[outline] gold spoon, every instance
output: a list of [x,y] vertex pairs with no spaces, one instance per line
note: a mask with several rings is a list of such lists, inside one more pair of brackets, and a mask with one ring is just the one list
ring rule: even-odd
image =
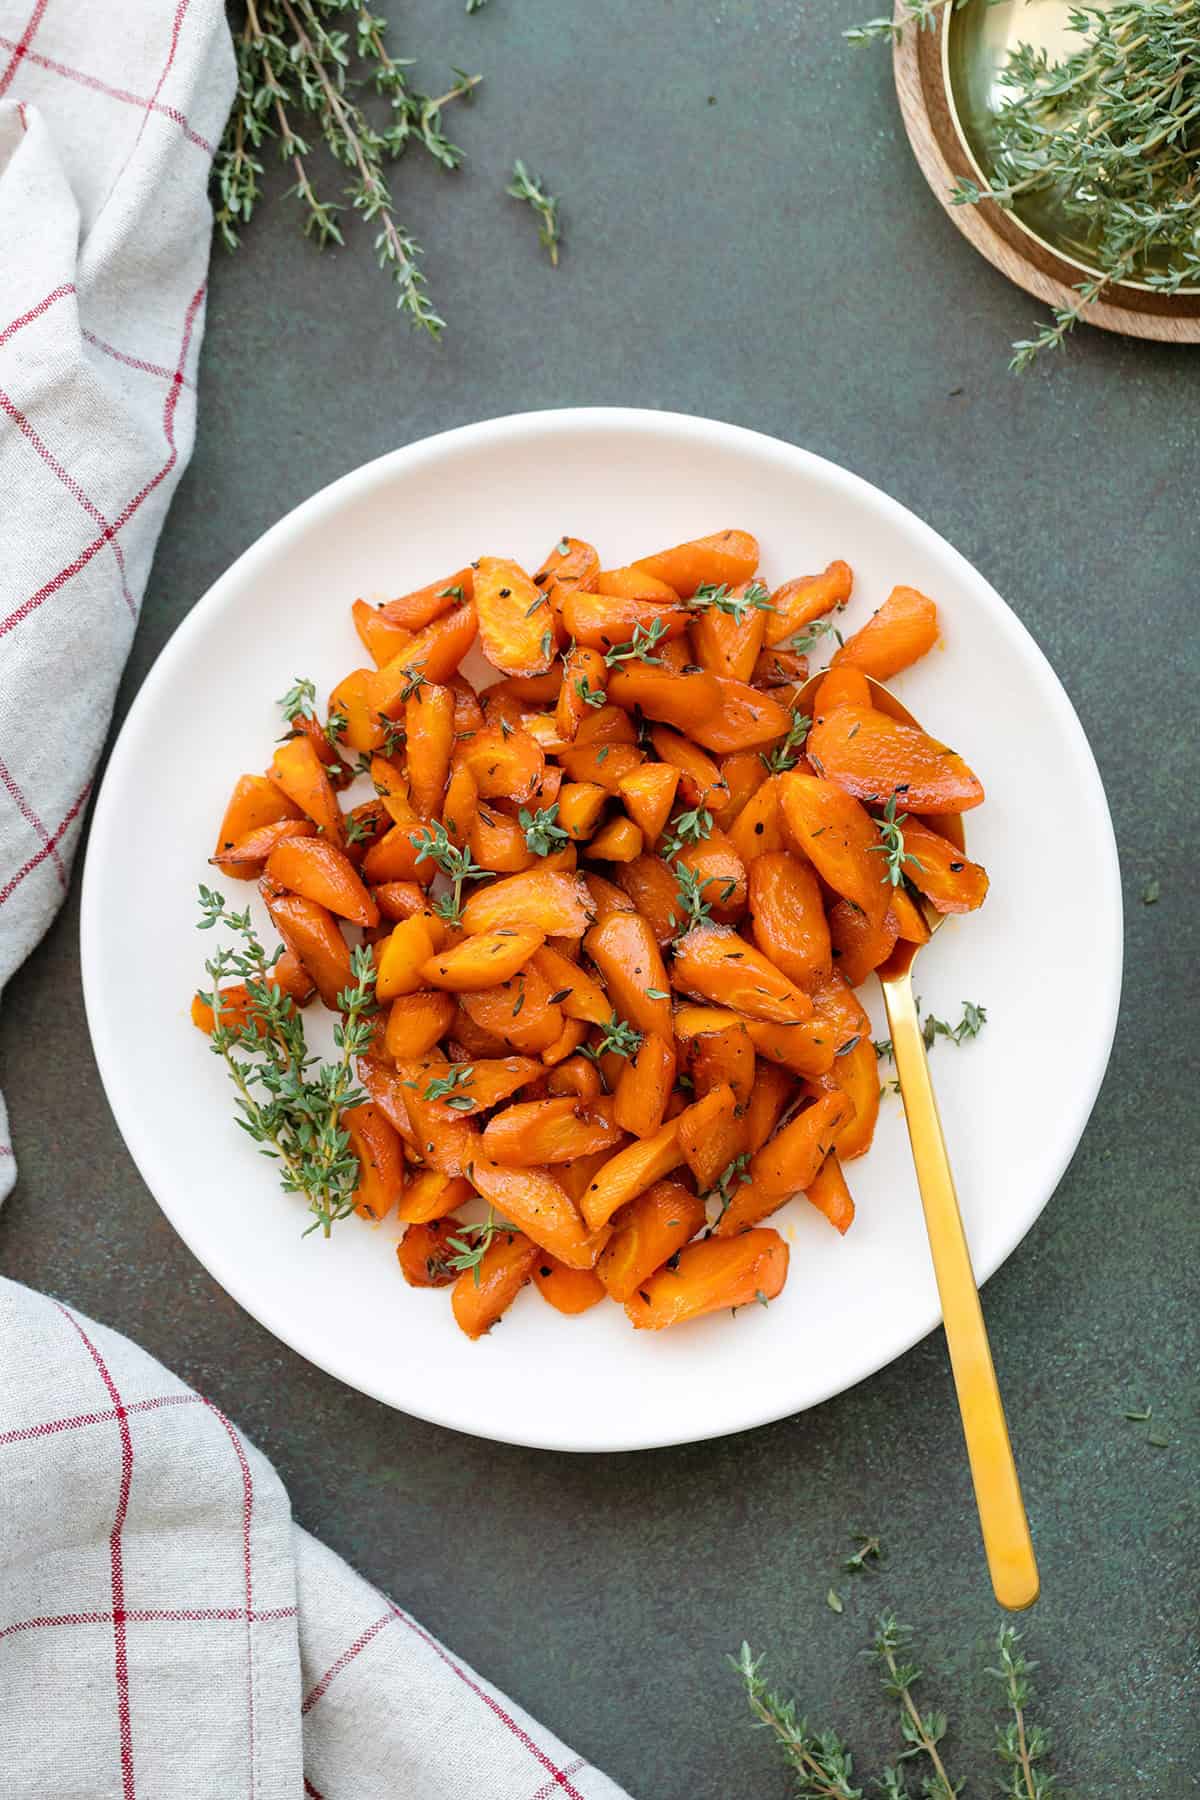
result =
[[[1039,1579],[1029,1528],[933,1088],[912,985],[912,970],[919,946],[900,939],[888,959],[877,971],[883,992],[899,1084],[921,1197],[988,1565],[996,1599],[1007,1610],[1031,1607],[1039,1595]],[[881,683],[870,679],[872,706],[902,722],[918,727],[918,722]],[[966,850],[960,815],[940,815],[931,823],[945,838]],[[811,712],[823,673],[808,680],[798,699],[797,710]],[[922,896],[920,905],[932,935],[945,920]]]

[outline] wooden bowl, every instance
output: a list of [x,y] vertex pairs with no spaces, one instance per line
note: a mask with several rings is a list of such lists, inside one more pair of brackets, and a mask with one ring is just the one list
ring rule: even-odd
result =
[[[1052,307],[1072,307],[1078,303],[1077,284],[1097,271],[1064,244],[1065,231],[1056,240],[1042,233],[1053,229],[1053,219],[1039,231],[991,201],[954,207],[948,198],[956,180],[965,179],[986,187],[987,175],[977,159],[958,107],[951,75],[952,34],[961,30],[972,9],[960,12],[947,5],[936,28],[922,30],[909,21],[894,45],[894,76],[904,124],[917,161],[936,198],[961,233],[1007,278]],[[1200,290],[1191,287],[1171,296],[1131,280],[1113,285],[1080,315],[1084,322],[1127,335],[1178,343],[1200,343]],[[1032,14],[1021,8],[1026,23]],[[897,0],[897,19],[904,9]]]

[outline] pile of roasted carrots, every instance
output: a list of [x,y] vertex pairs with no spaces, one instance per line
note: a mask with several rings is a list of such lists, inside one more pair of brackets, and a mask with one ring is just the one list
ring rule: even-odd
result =
[[[243,775],[230,798],[212,861],[228,876],[257,881],[283,946],[271,978],[300,1007],[316,995],[332,1010],[352,980],[347,924],[374,948],[376,1016],[357,1076],[368,1098],[341,1116],[360,1167],[356,1209],[373,1221],[395,1212],[406,1226],[398,1261],[412,1286],[450,1286],[457,1323],[473,1338],[487,1332],[529,1280],[564,1314],[614,1298],[636,1327],[655,1328],[777,1296],[788,1274],[788,1245],[764,1219],[801,1194],[843,1233],[855,1214],[843,1167],[870,1147],[881,1093],[868,1019],[853,990],[905,939],[929,936],[924,907],[963,913],[983,903],[988,879],[936,826],[984,798],[979,780],[946,745],[874,708],[868,677],[886,681],[930,649],[940,630],[933,600],[902,586],[844,643],[832,622],[852,592],[845,562],[771,589],[759,581],[757,540],[731,529],[607,571],[590,543],[564,537],[536,573],[491,555],[420,590],[378,605],[355,601],[352,619],[374,666],[356,668],[333,688],[325,722],[301,708],[265,775]],[[797,708],[814,644],[839,645],[805,718]],[[478,693],[459,671],[475,642],[502,679]],[[362,772],[374,795],[344,811],[339,797]],[[221,992],[222,1024],[245,1014],[245,993]],[[488,1220],[464,1224],[455,1213],[481,1195]],[[198,998],[192,1016],[211,1032],[214,1009]]]

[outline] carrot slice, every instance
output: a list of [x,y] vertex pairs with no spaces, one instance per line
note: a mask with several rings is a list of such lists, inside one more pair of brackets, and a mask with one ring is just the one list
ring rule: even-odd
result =
[[642,831],[629,817],[614,817],[598,830],[587,847],[587,855],[598,860],[619,863],[628,863],[641,855],[644,841]]
[[629,709],[639,707],[646,717],[665,723],[686,734],[694,735],[696,728],[719,712],[722,703],[719,679],[707,672],[677,673],[669,668],[637,663],[614,668],[611,672],[607,690],[610,700]]
[[368,699],[375,713],[398,718],[419,676],[430,682],[446,684],[457,671],[462,660],[474,641],[479,626],[474,603],[465,603],[438,617],[416,634],[411,643],[372,676],[367,689]]
[[454,696],[447,686],[425,682],[407,701],[405,707],[406,763],[414,809],[425,819],[436,817],[440,812],[454,745]]
[[730,1015],[730,1023],[716,1029],[698,1032],[689,1042],[689,1066],[697,1100],[723,1085],[729,1086],[734,1093],[739,1112],[744,1111],[752,1094],[755,1076],[755,1051],[744,1022]]
[[457,1324],[474,1341],[484,1336],[503,1315],[521,1289],[531,1278],[541,1252],[539,1246],[519,1232],[494,1234],[478,1265],[459,1274],[452,1291],[451,1304]]
[[591,1270],[573,1269],[546,1252],[534,1267],[533,1279],[543,1298],[564,1316],[576,1316],[586,1311],[606,1297],[606,1290],[603,1284]]
[[361,1217],[377,1221],[385,1217],[402,1194],[405,1174],[400,1135],[381,1110],[370,1101],[342,1110],[341,1126],[349,1135],[349,1148],[358,1158],[360,1173],[354,1192],[355,1210]]
[[668,1041],[672,1038],[670,987],[663,960],[649,922],[636,913],[614,914],[592,928],[584,939],[584,949],[599,970],[617,1012],[644,1034],[653,1033]]
[[726,926],[700,925],[677,942],[671,979],[678,990],[724,1005],[755,1018],[789,1026],[811,1017],[813,1008],[808,995],[786,978],[767,957]]
[[[361,598],[355,600],[351,608],[352,618],[360,639],[378,669],[405,649],[411,643],[414,633],[413,629],[389,620],[380,606],[373,606]],[[447,608],[451,603],[448,599],[444,604]]]
[[332,1010],[337,1010],[339,995],[353,983],[350,951],[331,913],[318,903],[299,895],[263,889],[263,896],[273,923],[280,936],[312,979],[324,1004]]
[[770,776],[751,796],[727,830],[732,845],[747,868],[754,859],[763,854],[784,849],[786,844],[779,804],[779,776]]
[[[474,1189],[464,1177],[452,1177],[432,1168],[424,1168],[411,1175],[397,1209],[399,1218],[410,1223],[425,1223],[439,1219],[475,1197]],[[458,1230],[458,1221],[451,1219],[447,1222]]]
[[[873,924],[881,925],[890,901],[878,851],[880,841],[876,825],[860,803],[834,782],[794,770],[781,775],[779,792],[784,828],[797,852],[808,859],[832,889],[858,906]],[[844,708],[831,717],[840,719],[853,709]]]
[[384,619],[394,626],[404,627],[415,634],[454,607],[471,601],[474,593],[474,571],[468,566],[440,580],[407,594],[384,602],[379,609]]
[[318,903],[334,913],[362,926],[373,927],[379,923],[379,909],[345,854],[325,838],[303,837],[279,843],[271,853],[266,866],[267,877],[281,886]]
[[598,572],[594,590],[607,595],[651,601],[673,608],[680,604],[680,596],[672,586],[637,565],[627,565]]
[[852,987],[860,986],[874,970],[887,959],[895,945],[899,932],[899,921],[894,909],[890,905],[881,924],[873,924],[860,910],[845,899],[840,899],[830,908],[828,919],[833,956],[837,959],[839,972]]
[[777,1205],[810,1185],[819,1168],[853,1117],[853,1104],[841,1091],[822,1095],[773,1136],[754,1156],[749,1167],[751,1183],[735,1196],[717,1230],[729,1236],[765,1215],[756,1209],[761,1200]]
[[261,875],[269,858],[276,846],[290,839],[315,837],[316,827],[309,819],[284,818],[255,828],[211,858],[210,862],[232,879],[251,880]]
[[570,1094],[581,1100],[595,1099],[601,1092],[601,1082],[598,1069],[591,1059],[581,1055],[571,1055],[553,1067],[547,1077],[548,1092],[552,1096]]
[[385,1038],[387,1054],[397,1061],[417,1059],[429,1052],[448,1033],[456,1011],[454,999],[444,991],[419,990],[412,993],[398,996],[392,1001],[388,1016]]
[[870,706],[872,702],[871,688],[866,676],[860,669],[847,665],[830,668],[817,689],[813,705],[813,717],[819,723],[827,715],[843,705]]
[[332,783],[320,756],[307,736],[299,735],[277,745],[270,772],[271,778],[290,800],[325,833],[330,842],[341,847],[344,840],[343,820]]
[[756,1301],[767,1303],[778,1295],[786,1281],[789,1255],[786,1243],[774,1229],[766,1228],[747,1232],[732,1241],[714,1236],[685,1246],[673,1267],[664,1267],[641,1283],[625,1304],[626,1313],[636,1328],[658,1330],[694,1319],[714,1311],[749,1305]]
[[551,1003],[551,988],[535,966],[529,965],[510,981],[490,988],[463,993],[459,1004],[474,1024],[522,1054],[541,1055],[561,1038],[565,1022],[561,1007]]
[[967,859],[963,851],[921,821],[909,816],[903,826],[905,851],[917,861],[905,861],[903,872],[940,913],[957,914],[973,911],[982,905],[988,891],[989,879],[983,867]]
[[810,1077],[823,1073],[832,1066],[838,1045],[837,1033],[819,1016],[790,1025],[777,1024],[760,1019],[746,1019],[748,1033],[759,1057],[798,1074]]
[[832,948],[820,885],[811,863],[789,852],[781,851],[759,856],[750,863],[749,902],[755,943],[789,979],[801,987],[831,967]]
[[744,1140],[743,1124],[737,1115],[737,1096],[728,1084],[720,1084],[678,1116],[679,1145],[701,1192],[712,1188],[721,1174],[741,1151]]
[[666,825],[680,779],[679,769],[664,761],[646,763],[622,778],[619,784],[619,792],[629,814],[641,830],[647,843],[652,845]]
[[618,1127],[636,1137],[645,1138],[653,1136],[661,1127],[675,1077],[676,1061],[673,1041],[652,1033],[647,1035],[633,1058],[627,1060],[616,1087],[613,1115]]
[[885,681],[910,666],[929,651],[937,641],[939,627],[935,602],[917,590],[906,586],[897,586],[869,620],[836,651],[831,665],[853,668],[879,681]]
[[621,1210],[615,1218],[613,1232],[597,1264],[596,1273],[612,1299],[622,1304],[654,1273],[704,1227],[706,1214],[703,1202],[679,1180],[667,1179],[658,1182]]
[[699,613],[691,625],[690,634],[695,661],[715,674],[747,682],[752,680],[757,660],[763,645],[767,612],[754,604],[756,597],[769,604],[767,589],[759,583],[746,582],[732,589],[726,598],[729,603],[745,602],[740,618],[737,612],[712,604]]
[[713,918],[723,922],[738,920],[745,910],[748,890],[746,868],[728,836],[714,825],[705,838],[686,846],[674,859],[674,868],[689,870],[697,883],[704,902],[710,906]]
[[769,647],[782,644],[803,628],[834,609],[845,605],[852,591],[853,575],[848,563],[835,559],[821,574],[793,579],[775,590],[771,597],[773,612],[767,615],[766,642]]
[[752,1156],[766,1143],[790,1101],[796,1085],[791,1074],[782,1067],[768,1061],[762,1061],[757,1065],[755,1082],[747,1105],[744,1122],[745,1136],[745,1150]]
[[805,1191],[806,1198],[824,1215],[840,1234],[844,1235],[853,1221],[855,1214],[854,1201],[847,1184],[837,1152],[831,1152]]
[[479,622],[480,643],[484,656],[505,674],[526,677],[543,673],[550,668],[556,649],[556,634],[549,600],[520,565],[508,559],[485,556],[480,558],[475,569],[475,601]]
[[713,676],[718,688],[718,703],[715,709],[694,723],[691,728],[693,738],[707,749],[723,754],[742,750],[761,749],[785,736],[793,724],[793,713],[775,696],[782,690],[766,691],[755,688],[745,682]]
[[469,934],[508,927],[515,930],[540,930],[546,937],[582,937],[594,912],[594,904],[582,876],[540,868],[495,882],[474,892],[462,910],[462,927]]
[[550,603],[559,637],[568,636],[562,625],[562,607],[567,596],[575,590],[588,591],[596,587],[599,568],[599,557],[594,547],[585,541],[565,536],[558,540],[533,577],[534,583],[546,596]]
[[738,530],[725,530],[671,548],[637,560],[635,567],[670,585],[683,599],[694,595],[697,589],[704,585],[734,587],[754,576],[759,560],[759,545],[750,533]]
[[281,820],[301,820],[304,810],[273,781],[264,775],[244,774],[236,782],[223,816],[214,851],[214,861],[252,832]]
[[571,783],[587,783],[602,787],[607,793],[615,795],[619,792],[621,781],[645,760],[645,754],[637,745],[605,742],[566,746],[556,754]]
[[456,1253],[447,1240],[462,1228],[456,1219],[439,1217],[429,1221],[409,1225],[397,1246],[397,1255],[401,1270],[408,1285],[416,1287],[447,1287],[457,1280],[457,1272],[453,1266],[453,1259]]
[[847,705],[826,716],[809,734],[806,751],[815,769],[858,798],[882,803],[892,797],[907,810],[928,814],[957,813],[978,806],[985,796],[982,783],[960,756],[924,732],[873,708]]
[[872,1142],[880,1105],[880,1087],[876,1054],[870,1036],[860,1036],[839,1053],[829,1071],[813,1080],[816,1091],[827,1094],[839,1091],[849,1099],[854,1109],[853,1119],[844,1128],[838,1138],[838,1156],[846,1162],[866,1153]]
[[553,991],[550,1001],[561,1006],[566,1019],[604,1026],[612,1014],[612,1004],[600,984],[582,967],[553,946],[546,944],[536,950],[532,962]]
[[427,985],[456,992],[477,990],[508,981],[524,966],[544,942],[544,934],[539,931],[498,930],[493,932],[480,933],[436,954],[425,963],[422,972]]
[[609,799],[608,790],[599,784],[583,781],[566,783],[560,788],[558,799],[559,810],[557,822],[571,840],[583,842],[590,837]]
[[496,1163],[516,1167],[567,1162],[619,1145],[623,1129],[614,1122],[611,1098],[602,1097],[590,1102],[568,1095],[511,1105],[491,1119],[483,1132],[483,1152]]
[[531,1239],[572,1268],[593,1268],[608,1234],[588,1227],[567,1192],[547,1169],[538,1167],[508,1168],[478,1156],[471,1177],[478,1190],[501,1215],[527,1233]]
[[577,642],[565,655],[565,670],[556,701],[555,722],[559,737],[565,742],[573,741],[581,722],[598,703],[602,705],[607,683],[608,669],[603,657],[598,650]]
[[607,1160],[593,1177],[582,1196],[581,1209],[588,1226],[595,1230],[607,1224],[614,1212],[678,1167],[685,1159],[680,1145],[678,1119],[672,1119],[651,1137],[636,1141]]

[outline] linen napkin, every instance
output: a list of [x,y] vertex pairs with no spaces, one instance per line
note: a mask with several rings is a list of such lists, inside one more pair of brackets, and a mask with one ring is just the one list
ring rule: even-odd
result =
[[[294,1524],[279,1477],[229,1420],[128,1341],[30,1289],[0,1281],[0,1788],[12,1800],[291,1800],[302,1792],[319,1800],[619,1800],[619,1792]],[[192,446],[211,223],[205,185],[235,88],[231,43],[219,0],[0,0],[0,988],[42,935],[63,895],[160,527]],[[0,1100],[0,1201],[16,1174]]]

